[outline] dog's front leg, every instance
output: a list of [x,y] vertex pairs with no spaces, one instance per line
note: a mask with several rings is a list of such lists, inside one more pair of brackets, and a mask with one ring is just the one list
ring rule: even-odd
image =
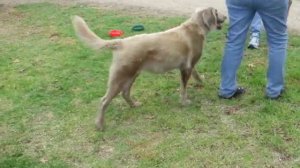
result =
[[188,105],[192,102],[188,99],[187,92],[187,84],[192,72],[192,68],[189,68],[181,70],[181,101],[182,105]]

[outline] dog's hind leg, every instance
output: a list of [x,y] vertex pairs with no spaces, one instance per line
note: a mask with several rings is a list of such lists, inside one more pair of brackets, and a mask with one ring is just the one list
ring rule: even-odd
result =
[[182,105],[187,105],[191,103],[192,102],[188,99],[187,94],[187,84],[190,77],[193,69],[192,68],[188,68],[186,69],[182,69],[181,72],[181,101]]
[[141,103],[137,101],[133,101],[131,97],[130,98],[130,93],[132,85],[134,82],[136,78],[139,74],[135,74],[137,75],[134,75],[134,77],[128,79],[125,83],[123,87],[122,95],[123,97],[126,101],[131,107],[137,107],[141,105]]
[[98,130],[103,130],[104,122],[104,115],[107,108],[110,103],[115,96],[119,94],[121,89],[120,90],[120,85],[116,84],[117,85],[110,86],[107,91],[105,95],[105,96],[102,97],[100,104],[99,112],[97,117],[96,120],[96,126]]
[[196,68],[193,68],[192,73],[192,77],[196,80],[197,84],[197,85],[202,86],[203,84],[201,77],[200,78],[199,73],[194,69]]

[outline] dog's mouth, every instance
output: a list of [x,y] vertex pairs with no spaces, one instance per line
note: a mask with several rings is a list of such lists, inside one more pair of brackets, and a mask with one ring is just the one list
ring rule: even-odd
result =
[[224,22],[224,20],[222,20],[218,19],[217,22],[217,29],[220,30],[222,29],[222,25]]

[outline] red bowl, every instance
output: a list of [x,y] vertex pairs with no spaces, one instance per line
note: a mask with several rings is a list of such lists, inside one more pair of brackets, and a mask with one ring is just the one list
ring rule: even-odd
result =
[[119,30],[111,30],[110,32],[109,30],[109,35],[112,37],[119,37],[123,35],[124,34],[123,31]]

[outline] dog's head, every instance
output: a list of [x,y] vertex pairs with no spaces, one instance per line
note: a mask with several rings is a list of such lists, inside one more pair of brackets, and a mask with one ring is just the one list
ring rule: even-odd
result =
[[204,26],[210,30],[218,29],[218,30],[222,29],[222,25],[226,19],[227,17],[224,15],[218,12],[217,9],[211,7],[203,10],[197,9],[194,15],[194,20],[200,23],[200,24],[204,24]]

